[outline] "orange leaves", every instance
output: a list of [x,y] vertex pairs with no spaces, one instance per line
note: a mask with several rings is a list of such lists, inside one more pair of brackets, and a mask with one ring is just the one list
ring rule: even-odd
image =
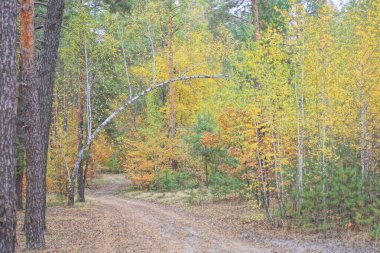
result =
[[98,164],[102,167],[104,164],[108,162],[112,155],[116,152],[116,148],[112,145],[112,141],[105,133],[101,133],[98,137],[93,143],[91,148],[92,156],[93,161]]
[[207,148],[215,147],[220,146],[221,142],[221,141],[218,135],[214,133],[206,132],[205,131],[202,135],[201,140],[202,145],[203,145]]
[[141,132],[135,132],[131,138],[127,140],[125,144],[124,161],[123,166],[126,174],[131,179],[135,186],[145,189],[150,189],[153,183],[154,178],[159,174],[160,170],[171,166],[171,162],[179,153],[177,148],[178,144],[178,140],[176,139],[169,138],[168,135],[161,131],[158,131],[152,134]]

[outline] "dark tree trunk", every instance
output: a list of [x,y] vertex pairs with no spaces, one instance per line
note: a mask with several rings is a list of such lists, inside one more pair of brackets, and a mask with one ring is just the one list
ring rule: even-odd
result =
[[[168,48],[169,54],[168,59],[169,75],[169,79],[170,81],[174,79],[174,74],[173,53],[173,0],[169,0],[169,18],[168,39]],[[176,133],[175,118],[175,103],[174,98],[175,88],[173,82],[169,82],[169,102],[170,114],[170,118],[171,136],[174,137]]]
[[[17,210],[23,210],[23,183],[24,163],[24,149],[21,137],[17,135],[16,144],[16,151],[17,155],[16,166],[16,194],[17,200],[16,202]],[[17,132],[20,130],[18,129],[15,131]]]
[[16,180],[17,210],[22,210],[23,208],[23,178],[25,162],[25,152],[23,140],[23,130],[22,128],[24,124],[24,120],[22,119],[24,107],[23,102],[20,96],[18,98],[17,108],[16,131]]
[[17,171],[16,182],[16,187],[17,203],[16,201],[17,206],[17,210],[23,210],[23,190],[22,192],[23,184],[23,170],[19,171],[21,172]]
[[85,193],[84,195],[85,189],[85,179],[83,167],[83,162],[78,172],[77,185],[78,183],[78,196],[77,201],[80,202],[85,202]]
[[44,212],[43,217],[45,225],[46,194],[46,173],[49,141],[52,107],[53,95],[55,80],[55,71],[56,61],[58,57],[58,51],[62,19],[64,8],[64,0],[50,0],[48,5],[46,19],[44,26],[43,47],[42,46],[39,62],[38,75],[39,81],[38,79],[39,88],[38,86],[39,103],[41,126],[41,131],[43,150],[43,154],[42,172],[44,192],[43,201],[44,199]]
[[75,186],[75,181],[76,175],[73,173],[70,177],[69,187],[68,196],[67,206],[74,206],[74,202]]
[[206,179],[205,183],[207,189],[209,185],[209,178],[208,163],[208,158],[206,155],[205,160],[205,178],[206,176],[205,181]]
[[0,252],[12,253],[15,249],[16,239],[16,205],[15,182],[14,180],[16,165],[15,135],[16,113],[16,35],[17,13],[17,1],[12,0],[8,1],[0,1],[0,94]]
[[[78,58],[78,77],[79,81],[78,86],[78,152],[82,149],[83,145],[84,137],[84,85],[83,68],[82,68],[84,63],[83,59],[83,55],[81,51]],[[84,192],[84,179],[83,166],[83,162],[81,162],[78,173],[77,178],[77,191],[78,197],[77,201],[79,202],[83,202],[85,201]]]
[[44,238],[44,199],[43,166],[43,151],[39,110],[38,89],[36,77],[35,56],[35,48],[34,5],[33,0],[22,0],[21,3],[21,73],[20,98],[24,102],[25,108],[23,111],[24,127],[24,140],[26,155],[26,177],[27,181],[26,194],[25,228],[26,240],[26,247],[29,249],[38,249],[43,247],[45,243]]

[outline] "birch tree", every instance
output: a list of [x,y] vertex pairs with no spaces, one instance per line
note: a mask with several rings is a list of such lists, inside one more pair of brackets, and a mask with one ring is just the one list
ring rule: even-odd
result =
[[77,159],[75,163],[74,167],[70,176],[70,183],[68,195],[68,199],[67,206],[74,206],[74,200],[75,180],[77,176],[79,169],[80,164],[81,164],[83,159],[84,153],[92,142],[107,125],[122,111],[127,108],[134,103],[141,97],[145,96],[157,88],[162,87],[169,84],[173,82],[188,80],[193,79],[204,79],[213,78],[211,79],[226,78],[222,75],[211,76],[203,75],[199,75],[197,76],[187,76],[174,79],[159,83],[146,89],[133,97],[133,98],[129,100],[108,116],[94,131],[91,135],[86,141],[86,142],[78,153]]

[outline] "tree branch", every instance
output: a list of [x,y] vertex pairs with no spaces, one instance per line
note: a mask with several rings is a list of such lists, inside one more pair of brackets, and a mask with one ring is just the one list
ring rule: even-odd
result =
[[117,116],[120,112],[132,104],[136,102],[139,98],[144,96],[150,92],[160,87],[168,85],[169,83],[193,79],[225,79],[228,77],[224,75],[199,75],[195,76],[187,76],[165,81],[161,83],[152,86],[141,92],[137,95],[130,99],[124,104],[117,109],[106,119],[99,125],[91,135],[78,153],[77,161],[76,162],[70,179],[74,181],[79,169],[80,164],[82,161],[84,153],[92,142],[98,135],[102,129],[109,124],[111,120]]

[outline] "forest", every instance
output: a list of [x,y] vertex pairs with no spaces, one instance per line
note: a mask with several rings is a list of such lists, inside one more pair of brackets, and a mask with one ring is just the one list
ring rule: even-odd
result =
[[[114,206],[120,220],[143,216],[144,212],[164,207],[170,218],[180,215],[159,203],[147,203],[132,196],[144,194],[161,198],[182,196],[185,209],[202,208],[215,210],[223,205],[241,205],[248,210],[249,222],[244,225],[269,231],[288,230],[316,234],[325,240],[349,234],[360,234],[368,244],[377,246],[349,252],[377,252],[380,238],[380,0],[86,0],[0,0],[0,253],[50,249],[55,246],[50,236],[58,224],[54,219],[54,212],[66,212],[80,220],[78,212],[87,212],[93,219],[114,221],[111,214],[100,217],[101,210]],[[218,245],[217,241],[229,240],[217,237],[189,250],[182,248],[139,248],[143,241],[136,241],[136,252],[265,252],[241,239],[232,246]],[[131,245],[117,246],[115,240],[102,248],[89,248],[89,240],[83,249],[52,249],[48,252],[129,252]],[[319,252],[348,252],[344,248],[321,248]],[[197,231],[200,240],[215,234]],[[277,246],[276,252],[299,252]],[[214,251],[208,251],[207,243],[216,244]],[[125,238],[136,236],[126,231]]]

